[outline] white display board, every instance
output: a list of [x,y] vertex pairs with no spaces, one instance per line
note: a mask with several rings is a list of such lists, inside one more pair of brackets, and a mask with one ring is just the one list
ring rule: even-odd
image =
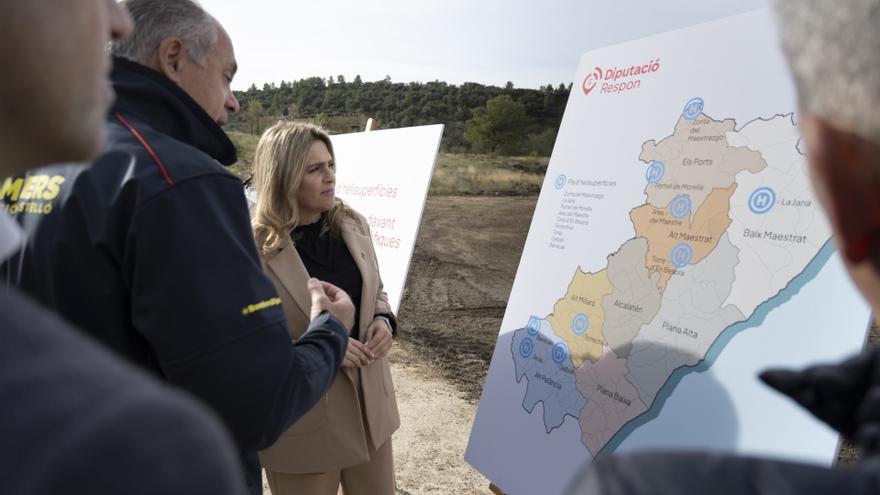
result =
[[425,126],[336,135],[331,136],[337,161],[336,195],[368,219],[382,279],[392,310],[397,313],[405,283],[444,127],[442,124]]
[[465,459],[508,494],[561,494],[571,477],[597,455],[652,449],[698,449],[770,456],[831,465],[839,437],[792,402],[759,382],[757,374],[768,367],[796,368],[843,358],[863,348],[870,311],[850,282],[830,238],[830,228],[810,186],[798,131],[794,90],[778,44],[771,11],[763,10],[585,53],[582,57],[533,219],[484,388]]

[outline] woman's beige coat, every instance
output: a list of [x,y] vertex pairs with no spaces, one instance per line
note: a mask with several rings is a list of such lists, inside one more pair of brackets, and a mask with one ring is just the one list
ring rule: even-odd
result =
[[[369,460],[369,448],[366,440],[368,432],[374,448],[378,448],[389,439],[400,423],[387,356],[359,369],[343,368],[329,390],[317,405],[285,432],[273,446],[260,453],[261,463],[268,470],[292,473],[310,473],[323,472],[364,463]],[[273,281],[280,297],[291,337],[298,339],[308,326],[311,302],[310,295],[306,285],[309,276],[291,240],[288,236],[286,242],[281,248],[262,256],[266,273]],[[357,219],[345,219],[342,224],[342,237],[360,271],[363,281],[359,322],[360,340],[364,341],[368,327],[377,313],[393,317],[378,270],[377,260],[366,221],[361,215],[355,214]],[[364,415],[355,389],[356,373],[359,375],[363,396]]]

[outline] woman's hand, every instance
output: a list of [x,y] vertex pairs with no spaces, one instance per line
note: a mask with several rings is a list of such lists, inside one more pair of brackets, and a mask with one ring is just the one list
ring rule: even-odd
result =
[[375,318],[367,328],[366,339],[366,347],[375,355],[374,359],[379,359],[384,357],[390,352],[393,341],[392,330],[387,321],[382,318]]
[[350,368],[359,368],[367,365],[371,363],[375,357],[374,353],[363,343],[350,337],[349,340],[342,366]]

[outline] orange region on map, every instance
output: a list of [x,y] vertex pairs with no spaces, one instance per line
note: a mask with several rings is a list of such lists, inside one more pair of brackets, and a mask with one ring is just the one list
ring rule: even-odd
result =
[[554,331],[567,345],[572,364],[575,369],[581,366],[585,360],[596,362],[603,356],[605,343],[603,329],[605,314],[602,304],[603,298],[613,292],[613,288],[608,277],[607,270],[603,270],[594,274],[584,272],[578,268],[565,296],[554,305],[553,313],[547,319]]
[[658,208],[647,204],[633,210],[631,216],[637,237],[645,237],[648,241],[648,250],[646,265],[650,271],[661,273],[657,285],[660,290],[664,290],[671,276],[682,273],[673,264],[671,257],[673,251],[678,245],[685,243],[693,250],[688,265],[696,264],[707,256],[717,245],[721,236],[728,228],[731,223],[729,215],[730,207],[730,199],[736,189],[736,184],[726,189],[714,189],[703,204],[694,214],[690,223],[684,218],[679,220],[672,217],[667,208]]
[[746,170],[756,174],[768,167],[761,154],[746,147],[730,147],[727,138],[727,133],[735,130],[736,125],[733,119],[717,121],[703,114],[691,121],[682,117],[678,120],[673,134],[657,143],[653,139],[643,144],[640,160],[647,163],[663,162],[665,172],[661,179],[647,186],[645,191],[648,196],[648,204],[665,209],[679,194],[688,194],[691,198],[693,210],[699,209],[713,189],[728,188],[734,184],[736,174]]

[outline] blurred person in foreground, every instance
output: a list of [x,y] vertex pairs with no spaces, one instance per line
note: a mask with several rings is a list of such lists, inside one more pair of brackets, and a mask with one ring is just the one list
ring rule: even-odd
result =
[[[777,0],[776,9],[782,40],[798,89],[802,131],[807,147],[807,159],[813,185],[830,218],[835,239],[851,278],[873,308],[874,315],[880,314],[880,111],[880,29],[880,0],[849,0],[841,3],[824,0]],[[763,373],[761,378],[770,386],[786,394],[857,445],[863,455],[857,464],[848,468],[828,468],[783,461],[702,453],[650,453],[598,459],[571,487],[571,494],[625,494],[732,493],[741,494],[880,494],[880,351],[876,348],[836,365],[817,366],[801,371],[774,370]]]
[[[131,37],[111,44],[113,59],[112,83],[118,99],[106,118],[109,143],[93,165],[58,164],[28,174],[7,187],[5,200],[29,235],[24,249],[3,267],[12,282],[129,361],[200,399],[222,419],[241,451],[247,485],[253,495],[263,492],[257,451],[268,446],[322,397],[337,375],[346,350],[354,309],[347,295],[330,287],[320,314],[314,314],[308,332],[294,344],[289,337],[281,303],[270,280],[263,274],[240,181],[223,167],[237,161],[235,147],[220,127],[240,108],[229,86],[238,68],[231,40],[222,26],[193,0],[129,0],[121,2],[135,22]],[[46,111],[42,123],[56,120],[52,111]]]
[[391,436],[400,423],[388,358],[398,324],[384,292],[369,227],[365,218],[335,196],[336,161],[330,137],[320,127],[303,123],[279,122],[265,131],[257,145],[254,162],[253,184],[257,198],[253,223],[255,238],[268,274],[280,295],[292,338],[300,339],[308,324],[309,298],[302,285],[310,276],[326,280],[345,290],[355,301],[356,316],[342,370],[323,400],[298,421],[270,448],[259,453],[273,495],[335,495],[340,486],[346,495],[394,495],[395,487]]
[[[18,291],[4,286],[0,290],[0,459],[0,494],[25,495],[70,493],[97,495],[125,494],[238,495],[244,493],[241,471],[230,439],[217,418],[194,400],[161,384],[126,363]],[[34,167],[62,160],[88,160],[94,158],[104,142],[104,116],[114,97],[107,79],[111,64],[104,50],[108,41],[126,36],[132,29],[131,20],[114,0],[0,0],[0,58],[6,71],[0,81],[0,147],[5,155],[0,164],[0,178],[21,174]],[[20,249],[22,233],[4,210],[0,212],[0,261]],[[4,190],[13,182],[3,180]]]

